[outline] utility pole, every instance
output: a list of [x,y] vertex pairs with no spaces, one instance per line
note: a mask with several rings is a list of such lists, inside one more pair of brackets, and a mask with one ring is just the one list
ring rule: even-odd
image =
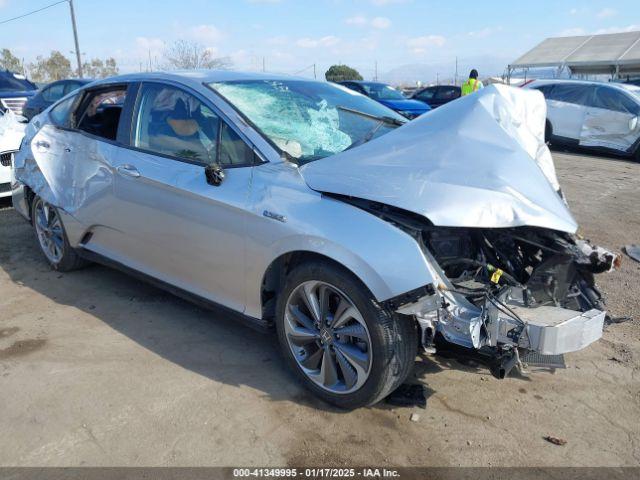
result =
[[455,60],[455,76],[454,85],[458,85],[458,59],[456,55]]
[[374,81],[378,81],[378,64],[376,59],[375,64],[375,74]]
[[83,78],[82,65],[81,55],[80,50],[76,22],[74,8],[73,4],[73,0],[68,0],[69,2],[71,18],[74,37],[77,65],[78,74],[79,78]]
[[313,65],[314,79],[317,79],[316,74],[316,64],[314,63]]
[[263,55],[262,62],[262,72],[264,73],[266,70],[265,62],[265,58]]

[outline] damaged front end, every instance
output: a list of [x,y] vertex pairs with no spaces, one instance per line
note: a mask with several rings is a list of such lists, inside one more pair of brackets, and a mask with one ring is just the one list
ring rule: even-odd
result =
[[415,214],[374,202],[342,197],[341,201],[347,201],[394,224],[412,236],[422,248],[436,283],[424,292],[420,298],[393,300],[390,306],[400,313],[414,316],[422,330],[421,342],[426,351],[431,351],[441,341],[480,351],[493,359],[496,377],[504,378],[514,366],[521,366],[520,354],[531,352],[544,356],[556,356],[582,349],[601,337],[606,314],[602,297],[595,284],[594,275],[615,268],[619,257],[578,238],[574,234],[538,227],[488,228],[439,227]]
[[483,349],[501,360],[497,375],[503,377],[519,362],[518,351],[523,350],[545,355],[558,355],[582,349],[601,337],[605,316],[603,301],[594,281],[594,274],[610,270],[618,259],[615,255],[601,252],[571,234],[537,227],[523,227],[499,229],[425,227],[412,233],[422,246],[440,280],[433,299],[424,299],[398,311],[415,315],[423,331],[422,344],[429,349],[438,333],[448,342],[474,349]]

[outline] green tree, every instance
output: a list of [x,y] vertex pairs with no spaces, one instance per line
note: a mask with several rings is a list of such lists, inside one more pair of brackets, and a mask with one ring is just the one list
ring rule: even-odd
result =
[[114,58],[108,58],[104,61],[98,58],[95,58],[88,62],[83,63],[83,75],[88,78],[92,78],[97,79],[117,75],[119,71],[116,62]]
[[21,63],[19,59],[13,55],[11,51],[7,48],[3,48],[0,52],[0,70],[8,70],[15,73],[23,73],[23,68]]
[[325,77],[327,81],[337,82],[341,81],[356,80],[363,80],[363,78],[357,70],[346,65],[332,65],[325,74]]
[[70,61],[60,51],[52,51],[49,57],[45,58],[41,56],[37,56],[35,63],[31,63],[29,66],[30,75],[33,80],[37,82],[48,82],[68,78],[72,76],[73,72]]

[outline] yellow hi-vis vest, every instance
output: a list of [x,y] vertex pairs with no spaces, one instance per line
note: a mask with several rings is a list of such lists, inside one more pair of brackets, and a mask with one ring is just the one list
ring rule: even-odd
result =
[[462,85],[462,89],[461,93],[463,97],[464,96],[475,92],[479,89],[480,83],[477,79],[474,79],[470,78]]

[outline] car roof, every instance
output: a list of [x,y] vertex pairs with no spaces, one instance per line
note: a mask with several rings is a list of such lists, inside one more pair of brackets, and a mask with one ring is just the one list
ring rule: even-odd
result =
[[631,91],[635,92],[638,87],[632,88],[635,86],[612,82],[593,81],[583,80],[561,79],[537,79],[532,81],[529,85],[531,86],[536,85],[549,85],[554,84],[573,85],[596,86],[606,86],[626,91]]
[[145,72],[120,75],[96,81],[92,85],[99,86],[97,85],[125,82],[138,82],[147,80],[163,80],[174,81],[189,86],[198,86],[207,83],[254,80],[281,81],[287,80],[288,81],[296,80],[301,81],[315,81],[311,79],[280,74],[245,72],[222,70],[177,70],[179,71],[161,72]]
[[341,83],[352,83],[362,85],[372,85],[387,86],[391,86],[387,84],[382,82],[367,81],[349,80],[348,81],[340,82]]

